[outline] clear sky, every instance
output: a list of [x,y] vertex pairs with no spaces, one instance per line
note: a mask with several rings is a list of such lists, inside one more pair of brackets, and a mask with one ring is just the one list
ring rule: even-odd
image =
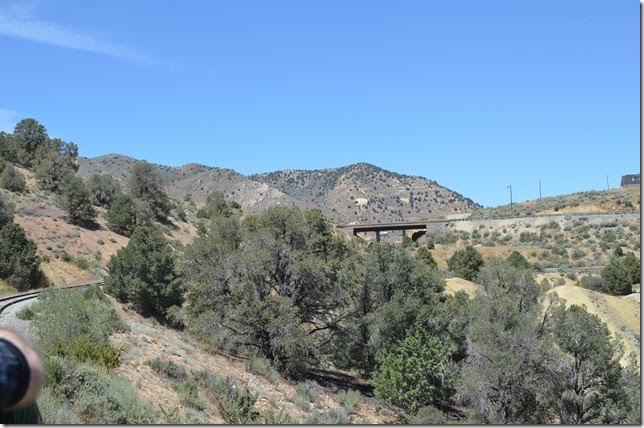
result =
[[0,129],[11,130],[19,118],[36,117],[53,135],[78,144],[83,157],[116,152],[172,166],[193,162],[231,168],[245,174],[282,169],[314,169],[340,166],[363,161],[402,173],[427,176],[487,206],[508,202],[507,184],[512,184],[515,201],[538,197],[538,181],[542,179],[544,196],[606,187],[606,174],[612,187],[618,185],[621,174],[639,172],[639,2],[635,0],[574,1],[429,0],[193,1],[8,1],[0,2]]

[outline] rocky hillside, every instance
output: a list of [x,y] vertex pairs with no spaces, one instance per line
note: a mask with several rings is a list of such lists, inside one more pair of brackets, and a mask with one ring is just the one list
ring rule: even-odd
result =
[[[256,211],[275,205],[295,205],[305,208],[319,208],[336,221],[394,221],[424,218],[435,215],[468,212],[479,206],[471,200],[424,177],[400,175],[369,164],[361,163],[344,167],[321,170],[286,170],[250,176],[244,176],[232,170],[212,167],[196,164],[188,164],[177,168],[157,165],[170,197],[182,200],[188,195],[199,205],[211,191],[221,191],[229,198],[238,202],[247,211]],[[95,173],[109,174],[121,181],[125,182],[136,159],[113,154],[90,159],[81,157],[79,175],[86,177]]]
[[344,167],[312,171],[302,170],[286,170],[251,176],[252,179],[266,183],[296,198],[309,207],[326,207],[334,218],[363,221],[392,221],[425,218],[439,214],[450,214],[460,212],[470,212],[479,205],[451,190],[423,177],[403,175],[388,171],[367,163],[360,163]]
[[[196,204],[201,205],[209,193],[216,191],[221,191],[229,198],[241,204],[246,211],[255,211],[264,209],[274,205],[290,205],[299,201],[264,183],[254,181],[230,169],[215,168],[197,164],[188,164],[177,168],[155,164],[164,182],[168,195],[178,200],[183,200],[189,195]],[[78,174],[84,178],[96,173],[111,175],[125,184],[136,159],[116,154],[112,154],[93,158],[80,158]]]

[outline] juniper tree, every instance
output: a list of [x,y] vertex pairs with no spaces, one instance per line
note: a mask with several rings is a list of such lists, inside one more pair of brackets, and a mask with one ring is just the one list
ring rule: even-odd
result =
[[131,303],[136,310],[145,316],[153,316],[161,320],[166,319],[168,309],[174,306],[180,306],[183,300],[181,284],[175,270],[175,257],[171,248],[158,229],[150,226],[137,226],[127,245],[119,250],[110,260],[107,267],[108,275],[105,279],[105,290],[122,302]]
[[85,226],[88,226],[94,223],[96,213],[91,203],[90,195],[84,184],[83,180],[79,177],[69,174],[67,174],[63,180],[61,187],[63,206],[67,213],[67,219],[69,223]]

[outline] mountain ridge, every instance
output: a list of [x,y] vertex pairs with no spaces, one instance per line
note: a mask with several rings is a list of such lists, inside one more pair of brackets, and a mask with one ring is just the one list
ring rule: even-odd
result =
[[[169,195],[178,200],[190,199],[201,205],[208,194],[214,191],[221,191],[229,198],[240,203],[245,211],[259,211],[275,205],[295,205],[304,209],[319,208],[332,219],[340,221],[390,221],[418,219],[436,215],[469,212],[481,206],[470,199],[428,178],[390,171],[373,164],[362,162],[339,167],[313,170],[297,169],[288,169],[249,175],[244,175],[232,169],[212,166],[192,162],[177,167],[173,167],[151,163],[158,171]],[[95,173],[111,175],[125,185],[130,172],[137,159],[124,155],[112,153],[92,158],[79,157],[79,175],[85,178]]]

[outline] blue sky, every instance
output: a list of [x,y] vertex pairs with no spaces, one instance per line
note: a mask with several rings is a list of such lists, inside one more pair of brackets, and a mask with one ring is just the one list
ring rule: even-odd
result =
[[97,2],[44,0],[20,2],[0,1],[0,51],[3,64],[0,85],[0,129],[11,130],[18,118],[35,117],[54,135],[78,144],[83,157],[116,152],[172,166],[192,162],[231,168],[245,174],[282,169],[319,169],[366,161],[397,172],[427,176],[487,206],[508,202],[507,184],[512,184],[515,201],[536,198],[541,178],[544,196],[605,187],[605,175],[615,187],[623,173],[639,172],[639,2],[634,0],[606,1],[446,1],[345,1],[160,1]]

